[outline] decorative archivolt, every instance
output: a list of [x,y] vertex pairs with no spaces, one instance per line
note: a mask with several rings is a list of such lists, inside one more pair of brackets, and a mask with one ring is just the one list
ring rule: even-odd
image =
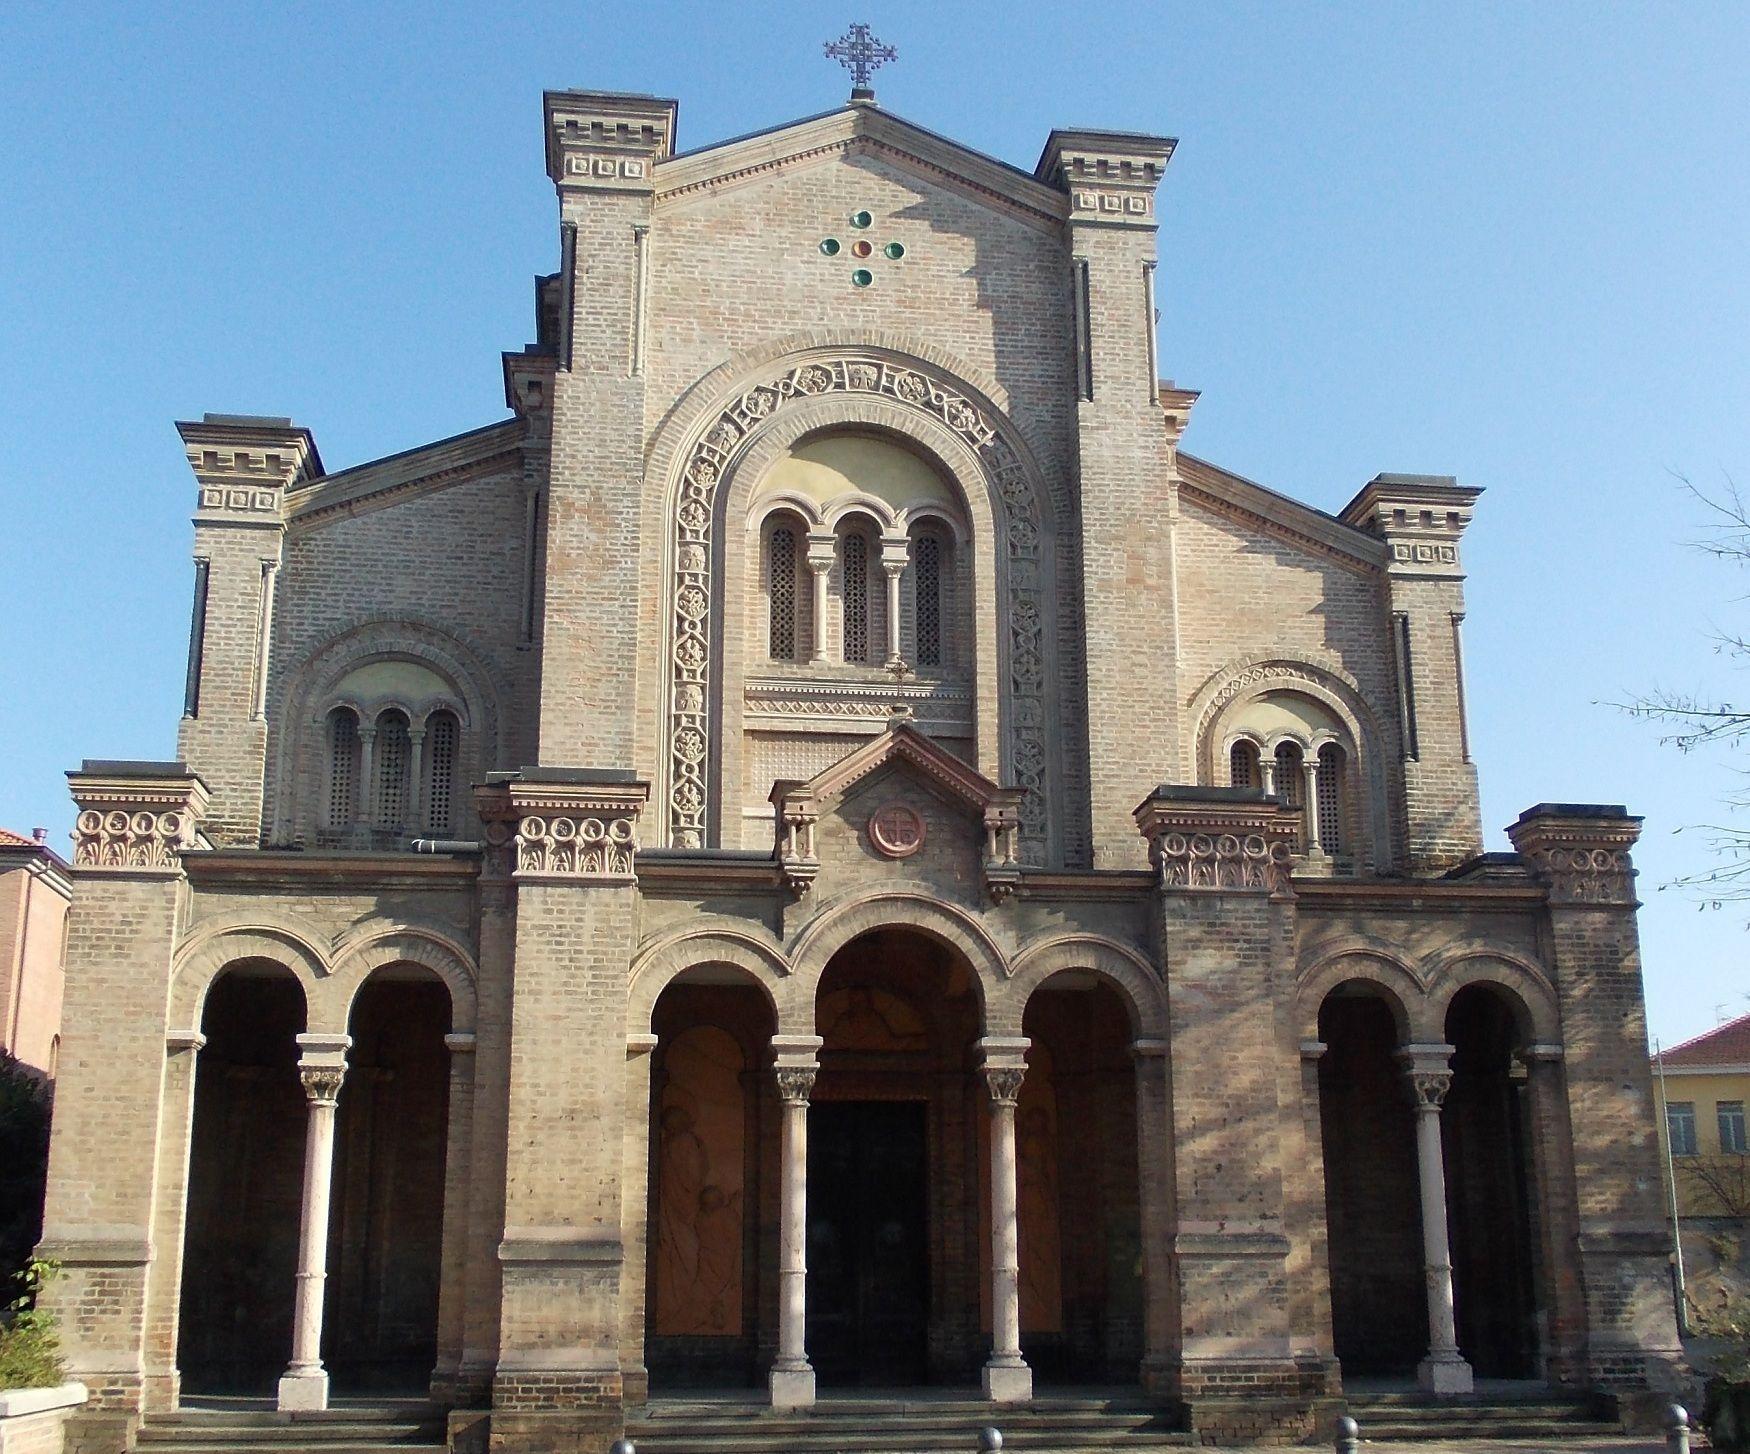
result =
[[1004,995],[1001,1015],[993,1006],[987,1017],[990,1033],[1020,1034],[1027,1003],[1034,993],[1060,972],[1089,972],[1114,987],[1126,1004],[1137,1039],[1164,1039],[1166,1032],[1165,994],[1159,971],[1134,949],[1104,936],[1070,934],[1028,944],[1014,959],[1014,975]]
[[475,1021],[477,968],[467,947],[440,931],[406,925],[376,924],[327,944],[314,926],[291,921],[275,922],[239,916],[201,925],[178,951],[172,971],[168,1024],[178,1034],[198,1029],[210,987],[225,970],[244,961],[266,961],[282,967],[296,981],[305,999],[307,1030],[345,1033],[356,992],[376,970],[392,965],[416,965],[431,971],[449,989],[453,1030],[471,1032]]
[[[326,740],[326,714],[336,705],[352,706],[366,722],[385,706],[401,706],[415,727],[430,711],[453,710],[464,729],[463,781],[478,781],[499,764],[503,704],[509,695],[508,685],[464,643],[433,623],[402,617],[385,617],[357,624],[315,648],[285,679],[270,717],[277,725],[274,789],[275,814],[274,839],[279,842],[311,830],[313,803],[306,798],[308,784],[319,779]],[[360,702],[339,689],[348,676],[365,665],[402,660],[426,667],[452,685],[455,691],[415,704],[387,701]]]
[[1505,993],[1526,1043],[1560,1041],[1560,1013],[1556,990],[1545,969],[1527,956],[1496,946],[1450,945],[1413,960],[1371,938],[1356,936],[1326,947],[1324,952],[1302,965],[1297,975],[1296,993],[1303,1039],[1316,1040],[1319,1011],[1330,994],[1344,984],[1363,982],[1391,1008],[1403,1043],[1441,1043],[1445,1037],[1445,1020],[1453,999],[1465,987],[1481,984]]
[[1022,850],[1030,861],[1044,861],[1048,844],[1047,661],[1048,524],[1030,470],[992,412],[953,381],[916,359],[889,357],[873,349],[769,365],[706,421],[681,464],[673,517],[669,685],[667,817],[670,841],[681,848],[705,846],[713,767],[710,740],[715,640],[716,581],[720,489],[756,436],[794,404],[831,395],[859,395],[923,415],[945,427],[972,452],[998,509],[1006,590],[1003,638],[1006,772],[1027,791],[1022,810]]
[[[1212,785],[1226,783],[1226,756],[1236,740],[1251,740],[1263,751],[1273,751],[1280,741],[1294,741],[1310,754],[1326,741],[1339,741],[1353,754],[1364,855],[1378,869],[1389,868],[1392,857],[1391,806],[1393,796],[1388,778],[1388,751],[1377,718],[1365,700],[1358,682],[1334,661],[1270,654],[1236,660],[1212,675],[1193,697],[1187,719],[1192,725],[1198,781]],[[1340,732],[1305,729],[1266,736],[1243,730],[1238,724],[1247,704],[1274,694],[1299,695],[1319,707],[1339,725]]]
[[690,969],[728,965],[740,970],[762,994],[777,1017],[779,985],[791,974],[791,964],[777,943],[750,932],[740,920],[692,922],[687,927],[643,946],[634,957],[630,968],[627,1021],[628,1034],[647,1034],[656,1003],[670,983]]

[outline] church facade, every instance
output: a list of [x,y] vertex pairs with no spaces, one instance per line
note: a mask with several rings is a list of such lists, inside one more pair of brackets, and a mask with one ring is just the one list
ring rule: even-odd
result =
[[74,774],[76,883],[45,1240],[70,1367],[91,1389],[79,1447],[119,1452],[141,1422],[200,1395],[255,1394],[302,1412],[344,1395],[430,1393],[467,1447],[605,1450],[633,1408],[690,1390],[742,1387],[796,1410],[848,1387],[961,1386],[1008,1405],[1050,1388],[1127,1386],[1212,1439],[1301,1437],[1363,1376],[1460,1397],[1485,1376],[1645,1397],[1682,1372],[1665,1267],[1630,855],[1640,822],[1615,806],[1540,804],[1510,828],[1515,853],[1484,853],[1461,674],[1462,539],[1479,492],[1445,477],[1380,474],[1332,517],[1180,450],[1196,396],[1159,378],[1156,217],[1170,139],[1057,130],[1031,173],[982,156],[855,98],[838,111],[680,153],[673,101],[573,91],[545,98],[546,167],[559,195],[559,271],[536,280],[536,343],[503,358],[509,418],[425,447],[329,473],[309,432],[283,419],[214,415],[180,426],[195,479],[195,602],[178,762],[88,762]]

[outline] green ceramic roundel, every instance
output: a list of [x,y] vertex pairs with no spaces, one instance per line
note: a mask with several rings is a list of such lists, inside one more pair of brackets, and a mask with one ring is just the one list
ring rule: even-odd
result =
[[866,229],[872,225],[872,214],[866,210],[859,210],[851,215],[849,220],[852,226],[859,229]]
[[861,288],[870,286],[873,281],[873,274],[867,269],[860,268],[853,271],[851,278],[854,286]]
[[897,241],[892,241],[885,245],[884,252],[889,259],[896,260],[902,259],[906,255],[906,250],[903,244]]
[[837,255],[841,249],[840,241],[833,237],[827,237],[822,240],[819,245],[820,252],[829,257]]

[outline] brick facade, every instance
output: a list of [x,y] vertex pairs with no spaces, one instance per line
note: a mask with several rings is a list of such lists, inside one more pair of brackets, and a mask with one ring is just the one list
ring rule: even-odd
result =
[[[289,421],[215,416],[182,427],[196,476],[198,597],[179,764],[91,763],[71,781],[81,812],[46,1245],[69,1269],[55,1295],[88,1406],[73,1419],[83,1449],[120,1451],[142,1414],[172,1410],[184,1389],[209,1231],[216,1158],[199,1154],[215,983],[296,985],[303,1028],[277,1052],[310,1098],[311,1147],[345,1053],[330,1317],[430,1319],[431,1389],[468,1447],[605,1451],[633,1404],[732,1366],[794,1401],[814,1377],[788,1348],[801,1247],[785,1226],[796,1096],[922,1104],[937,1196],[923,1211],[926,1374],[985,1383],[1015,1398],[1030,1358],[1056,1375],[1130,1379],[1208,1439],[1298,1439],[1340,1399],[1354,1311],[1393,1285],[1422,1291],[1420,1202],[1443,1158],[1415,1148],[1402,1053],[1413,1046],[1426,1116],[1457,1069],[1442,1172],[1457,1226],[1458,1360],[1527,1359],[1556,1383],[1651,1396],[1683,1371],[1651,1230],[1658,1214],[1627,818],[1621,810],[1544,804],[1514,826],[1515,855],[1485,855],[1463,713],[1461,540],[1478,492],[1437,476],[1380,475],[1332,518],[1179,450],[1195,395],[1158,379],[1156,205],[1172,142],[1106,132],[1057,131],[1030,175],[862,104],[697,152],[676,152],[672,101],[574,91],[546,97],[547,168],[559,194],[558,273],[538,281],[536,343],[504,357],[509,420],[333,475]],[[949,533],[944,668],[816,651],[771,661],[767,477],[815,441],[873,438],[923,464],[932,483],[917,499],[847,478],[844,498],[779,501],[801,528],[795,631],[842,630],[849,574],[834,521],[862,511],[872,632],[917,641],[919,521]],[[365,1128],[357,1075],[391,1066],[353,1012],[358,989],[418,980],[448,993],[448,1081],[431,1015],[407,1016],[426,1099]],[[741,1034],[739,1114],[661,1116],[685,1007]],[[369,1218],[370,1160],[408,1135],[432,1158],[441,1126],[443,1167],[425,1179],[417,1246]],[[1526,1306],[1488,1300],[1470,1250],[1502,1234],[1529,1270]],[[1389,1202],[1356,1173],[1369,1135],[1395,1137]],[[1506,1164],[1526,1206],[1477,1193]],[[264,1293],[272,1317],[299,1319],[288,1287]],[[1020,1353],[999,1345],[1017,1297]],[[1083,1235],[1072,1180],[1098,1209]]]

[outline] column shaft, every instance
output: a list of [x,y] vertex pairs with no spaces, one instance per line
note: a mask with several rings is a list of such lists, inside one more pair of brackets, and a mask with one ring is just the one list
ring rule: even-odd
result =
[[344,1052],[350,1038],[299,1036],[306,1053],[299,1067],[307,1098],[308,1110],[291,1362],[280,1382],[278,1404],[280,1410],[325,1410],[328,1402],[328,1376],[321,1363],[321,1349],[337,1100],[345,1072]]
[[790,1059],[781,1049],[775,1073],[782,1106],[780,1129],[780,1270],[778,1352],[770,1373],[770,1394],[773,1407],[783,1410],[809,1406],[814,1402],[815,1376],[806,1356],[807,1101],[817,1071],[810,1052],[808,1063],[785,1063]]
[[990,1143],[992,1352],[982,1374],[985,1396],[995,1402],[1023,1402],[1032,1398],[1032,1372],[1021,1355],[1019,1315],[1019,1264],[1015,1117],[1017,1100],[1025,1068],[1013,1050],[996,1062],[989,1047],[983,1071],[991,1097]]
[[1472,1370],[1458,1350],[1447,1214],[1440,1110],[1452,1078],[1447,1066],[1452,1051],[1450,1046],[1410,1046],[1403,1053],[1415,1102],[1418,1166],[1429,1335],[1429,1353],[1417,1371],[1420,1384],[1435,1393],[1469,1393],[1473,1386]]

